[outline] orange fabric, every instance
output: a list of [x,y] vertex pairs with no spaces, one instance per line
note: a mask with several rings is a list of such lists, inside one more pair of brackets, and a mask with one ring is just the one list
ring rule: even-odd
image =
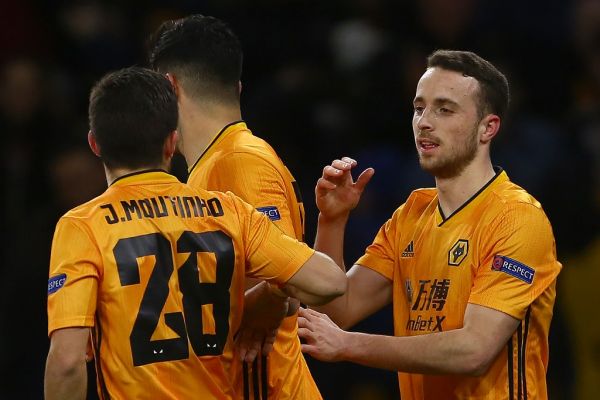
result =
[[[304,238],[304,208],[294,178],[268,143],[252,134],[244,122],[237,122],[229,125],[223,129],[196,163],[191,167],[188,182],[192,187],[223,191],[231,191],[258,209],[271,214],[272,221],[285,233],[300,240]],[[322,398],[303,357],[297,335],[297,316],[292,316],[285,319],[280,327],[273,351],[268,355],[268,399],[285,399],[312,400]],[[242,395],[243,378],[240,374],[235,377],[240,399]]]
[[59,220],[54,237],[51,258],[48,302],[49,332],[66,327],[94,327],[94,344],[98,366],[99,393],[112,399],[174,399],[197,398],[232,399],[234,394],[231,378],[233,363],[233,337],[241,322],[246,275],[280,284],[286,282],[315,251],[283,234],[263,215],[234,195],[192,189],[164,172],[153,171],[136,174],[117,180],[103,195],[69,212]]
[[518,399],[526,392],[529,399],[547,399],[545,378],[548,361],[548,334],[555,296],[556,278],[562,266],[556,259],[555,242],[550,224],[539,203],[521,188],[510,182],[505,172],[500,172],[485,188],[449,218],[444,219],[439,210],[436,189],[415,190],[380,230],[373,243],[356,263],[376,271],[393,281],[395,334],[399,336],[418,335],[461,328],[467,303],[477,304],[504,312],[522,321],[505,350],[501,351],[486,374],[480,377],[440,376],[398,373],[402,399],[438,399],[445,398],[468,399]]

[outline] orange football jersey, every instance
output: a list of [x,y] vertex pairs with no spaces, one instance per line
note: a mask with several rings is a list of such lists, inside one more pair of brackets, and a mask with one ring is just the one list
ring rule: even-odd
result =
[[504,312],[521,321],[517,330],[483,376],[398,374],[402,399],[547,399],[546,374],[548,362],[548,335],[555,297],[556,278],[562,266],[557,260],[552,228],[539,203],[523,189],[510,182],[506,172],[498,171],[497,175],[464,205],[447,218],[442,215],[435,189],[416,190],[384,225],[357,264],[373,269],[394,282],[393,299],[395,334],[399,336],[421,335],[461,328],[467,303],[476,304]]
[[[253,135],[244,122],[240,121],[228,125],[222,130],[190,169],[188,182],[192,187],[210,190],[231,191],[265,214],[285,233],[300,240],[304,238],[304,210],[298,186],[293,177],[271,146],[263,140]],[[268,399],[281,399],[313,400],[322,398],[303,357],[297,333],[297,315],[285,318],[278,332],[273,351],[268,355],[268,368],[259,367],[255,364],[252,371],[255,375],[259,368],[268,374]],[[250,390],[243,384],[243,377],[236,376],[237,387],[241,388],[240,399],[245,392],[255,393],[252,397],[257,399],[261,397],[257,390]]]
[[234,195],[193,189],[163,171],[146,171],[119,178],[101,196],[68,212],[58,223],[53,241],[48,292],[49,334],[58,329],[70,327],[92,327],[100,396],[113,399],[234,399],[231,369],[240,363],[233,362],[233,337],[241,322],[246,275],[278,283],[285,283],[315,251],[285,235],[263,215]]

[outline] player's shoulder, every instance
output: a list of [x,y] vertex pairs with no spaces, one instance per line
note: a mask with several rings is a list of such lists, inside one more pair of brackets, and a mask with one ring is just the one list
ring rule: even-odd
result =
[[412,209],[423,209],[428,207],[437,197],[437,190],[434,188],[418,188],[420,189],[413,190],[407,199],[405,207],[409,207]]
[[397,208],[394,213],[392,219],[403,219],[416,215],[421,215],[437,197],[437,191],[433,188],[420,188],[422,189],[417,189],[411,192],[406,201]]
[[73,208],[65,213],[62,217],[63,218],[84,221],[93,218],[97,213],[99,208],[103,205],[109,202],[111,197],[106,191],[104,193],[80,205]]
[[522,212],[537,213],[543,213],[542,205],[537,199],[523,188],[510,180],[506,180],[495,187],[492,192],[492,199],[494,203],[498,204],[499,208],[506,210],[521,210]]
[[282,163],[272,146],[265,140],[255,135],[248,129],[243,129],[228,137],[223,143],[223,156],[261,160],[273,164]]
[[519,225],[531,228],[542,229],[551,232],[551,224],[540,202],[523,188],[513,182],[505,181],[495,187],[487,203],[482,205],[486,208],[487,219],[489,217],[491,223],[497,222],[501,223],[505,222],[515,226]]
[[245,203],[244,200],[232,192],[228,190],[227,191],[209,190],[202,188],[197,188],[186,184],[186,189],[190,191],[189,193],[205,201],[218,201],[224,208],[229,209],[239,209],[240,205]]

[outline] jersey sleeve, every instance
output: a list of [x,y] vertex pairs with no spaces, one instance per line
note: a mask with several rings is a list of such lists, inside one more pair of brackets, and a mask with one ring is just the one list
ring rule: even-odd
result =
[[[219,158],[209,174],[209,179],[212,183],[211,189],[225,192],[231,191],[257,209],[266,208],[273,211],[275,216],[272,220],[283,232],[292,237],[296,237],[287,198],[284,179],[274,166],[265,159],[249,152],[236,151]],[[224,174],[223,171],[232,171]]]
[[356,263],[364,267],[374,270],[388,279],[393,280],[396,256],[395,253],[398,226],[400,222],[400,217],[404,204],[395,211],[393,215],[380,229],[371,245],[368,246],[364,255],[358,259]]
[[554,282],[561,268],[561,264],[557,261],[554,239],[550,223],[541,209],[530,204],[518,203],[507,207],[506,211],[499,215],[490,226],[481,257],[482,261],[478,267],[469,299],[469,303],[481,305],[501,311],[518,319],[523,318],[529,305]]
[[248,276],[273,282],[278,284],[282,284],[288,281],[314,253],[314,250],[305,244],[285,234],[279,229],[262,213],[257,211],[249,204],[245,202],[229,191],[228,195],[232,198],[241,223],[242,238],[244,244],[246,263],[246,272]]
[[49,272],[48,295],[48,335],[58,329],[70,327],[93,327],[96,308],[99,268],[101,257],[98,249],[86,228],[71,219],[63,217],[58,223],[54,235],[52,246]]

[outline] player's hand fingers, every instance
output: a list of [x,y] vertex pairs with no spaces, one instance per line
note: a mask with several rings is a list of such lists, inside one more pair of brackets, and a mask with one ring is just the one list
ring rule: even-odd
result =
[[331,163],[331,167],[344,171],[350,170],[352,168],[352,164],[341,160],[336,159]]
[[317,200],[326,196],[333,190],[338,186],[324,178],[319,178],[319,179],[315,188],[315,195]]
[[[301,308],[299,311],[299,315],[303,316],[305,318],[310,321],[316,318],[321,318],[324,314],[318,312],[310,308]],[[302,314],[300,314],[300,311],[302,311]]]
[[288,308],[286,316],[291,316],[295,314],[297,314],[296,313],[300,307],[300,301],[297,299],[293,298],[289,298],[288,303]]
[[306,328],[298,328],[297,332],[299,337],[306,340],[310,342],[313,338],[313,334],[312,331]]
[[254,360],[258,354],[261,348],[261,344],[256,342],[253,342],[251,346],[246,353],[244,360],[247,362],[253,362]]
[[343,157],[342,156],[341,160],[349,164],[353,167],[357,165],[357,161],[349,157],[345,157],[347,156]]
[[[305,318],[301,316],[299,316],[297,320],[298,322],[298,327],[301,328],[305,328],[311,330],[312,330],[312,323],[308,320]],[[301,310],[302,310],[302,308],[298,309]]]
[[336,168],[333,166],[328,165],[323,168],[323,172],[322,177],[326,179],[336,179],[342,176],[344,171],[343,168]]
[[336,184],[324,178],[319,178],[317,182],[317,190],[324,190],[326,191],[331,190],[336,188],[337,186]]
[[318,354],[318,350],[316,346],[307,344],[301,344],[301,349],[302,353],[304,353],[310,355],[314,357]]
[[360,174],[355,184],[355,186],[358,190],[363,191],[365,187],[370,180],[373,176],[375,172],[373,168],[367,168]]
[[238,353],[240,361],[244,361],[247,351],[247,349],[243,347],[238,347]]
[[262,355],[267,355],[272,351],[274,343],[275,342],[278,330],[276,329],[269,333],[265,339],[265,340],[262,347]]

